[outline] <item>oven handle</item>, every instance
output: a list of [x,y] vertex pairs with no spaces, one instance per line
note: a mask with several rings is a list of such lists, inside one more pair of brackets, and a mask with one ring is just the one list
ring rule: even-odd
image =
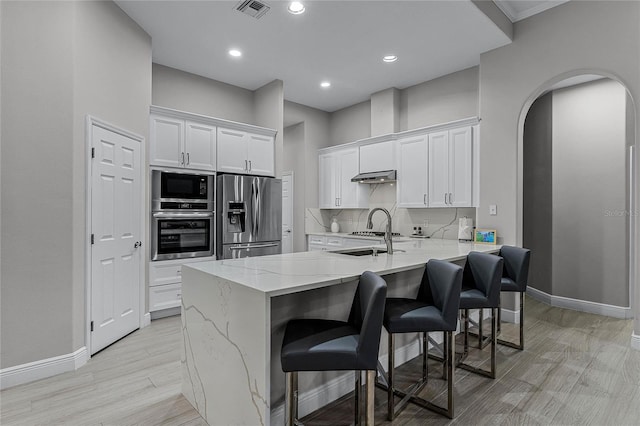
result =
[[211,218],[215,215],[211,212],[191,212],[187,213],[171,212],[153,212],[153,218],[162,218],[166,219],[177,218],[181,219],[188,218]]
[[230,250],[238,250],[256,248],[263,248],[274,247],[278,245],[277,243],[270,243],[270,244],[250,245],[238,246],[234,246],[230,247]]

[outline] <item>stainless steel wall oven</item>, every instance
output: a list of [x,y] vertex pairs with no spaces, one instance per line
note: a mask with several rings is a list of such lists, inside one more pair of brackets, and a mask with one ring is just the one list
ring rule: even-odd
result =
[[195,258],[215,255],[215,242],[214,238],[215,220],[215,176],[211,174],[166,170],[151,170],[151,179],[152,185],[151,189],[152,197],[151,236],[152,244],[151,261]]

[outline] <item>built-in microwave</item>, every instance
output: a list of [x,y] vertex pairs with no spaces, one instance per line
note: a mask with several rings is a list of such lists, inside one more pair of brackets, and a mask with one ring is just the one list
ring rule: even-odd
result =
[[171,170],[151,170],[152,194],[152,204],[151,208],[154,212],[171,210],[174,211],[214,211],[214,175],[201,173],[175,171]]

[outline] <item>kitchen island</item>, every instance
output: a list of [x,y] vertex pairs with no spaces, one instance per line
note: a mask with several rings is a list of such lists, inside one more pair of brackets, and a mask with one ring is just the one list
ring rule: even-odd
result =
[[[452,240],[426,240],[395,243],[396,254],[358,257],[332,252],[309,252],[188,264],[182,267],[183,286],[182,303],[183,349],[181,364],[183,377],[182,393],[210,425],[244,424],[249,425],[283,424],[284,376],[280,367],[279,353],[286,322],[295,317],[346,319],[360,274],[368,269],[387,279],[389,296],[415,297],[424,266],[429,259],[460,261],[471,251],[496,252],[500,246],[463,243]],[[353,373],[311,373],[300,376],[300,415],[313,410],[352,390]],[[381,356],[386,357],[385,345],[381,342]]]

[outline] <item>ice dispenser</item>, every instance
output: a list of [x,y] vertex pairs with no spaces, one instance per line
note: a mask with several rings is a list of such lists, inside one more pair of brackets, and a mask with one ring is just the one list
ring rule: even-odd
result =
[[244,202],[232,202],[228,202],[227,217],[228,215],[227,224],[227,232],[236,233],[240,233],[245,232],[245,227],[246,211]]

